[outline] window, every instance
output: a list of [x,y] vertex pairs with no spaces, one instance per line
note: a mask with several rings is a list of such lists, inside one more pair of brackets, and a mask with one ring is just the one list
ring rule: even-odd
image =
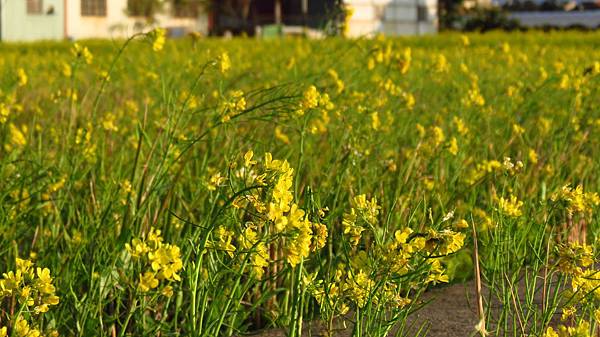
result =
[[162,1],[157,0],[127,0],[127,9],[128,15],[136,17],[145,17],[150,18],[154,16],[157,12],[161,10]]
[[106,16],[107,10],[107,0],[81,0],[81,16]]
[[428,19],[428,9],[427,7],[422,5],[418,5],[417,10],[417,20],[420,22],[429,20]]
[[200,10],[200,5],[198,0],[173,0],[172,4],[173,6],[173,16],[181,18],[198,18]]
[[27,14],[42,14],[43,12],[43,0],[26,0],[26,4]]

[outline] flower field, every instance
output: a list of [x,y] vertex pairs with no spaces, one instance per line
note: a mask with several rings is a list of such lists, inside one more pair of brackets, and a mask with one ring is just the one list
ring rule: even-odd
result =
[[472,334],[496,336],[597,336],[600,330],[600,275],[596,274],[600,224],[600,35],[593,33],[452,34],[418,38],[230,40],[188,38],[166,41],[162,29],[121,41],[46,42],[0,46],[0,336],[240,336],[281,327],[291,337],[308,335],[307,323],[317,323],[320,336],[426,336],[429,326],[410,327],[407,321],[429,302],[422,299],[430,289],[476,280],[477,323]]

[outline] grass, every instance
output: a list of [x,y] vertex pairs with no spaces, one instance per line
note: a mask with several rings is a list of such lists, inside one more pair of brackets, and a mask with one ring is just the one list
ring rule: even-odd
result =
[[[477,277],[490,292],[482,295],[482,321],[474,332],[503,336],[591,336],[597,332],[600,293],[595,275],[598,233],[600,120],[599,104],[600,44],[597,33],[543,33],[470,35],[444,34],[430,37],[359,40],[192,40],[167,41],[163,49],[160,31],[123,41],[50,42],[0,45],[0,273],[0,336],[68,335],[139,336],[149,335],[232,336],[283,326],[290,336],[301,336],[304,321],[321,321],[325,334],[333,335],[340,321],[347,322],[354,336],[409,335],[405,320],[424,304],[419,297],[430,287]],[[477,252],[479,267],[474,276],[473,255]],[[560,328],[550,322],[561,313]]]

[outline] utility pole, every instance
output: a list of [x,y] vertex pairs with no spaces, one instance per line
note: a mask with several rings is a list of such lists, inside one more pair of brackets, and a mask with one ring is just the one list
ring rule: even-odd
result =
[[280,24],[282,23],[282,15],[281,0],[275,0],[275,7],[274,11],[275,17],[275,23],[279,25]]
[[3,9],[2,11],[3,5],[2,7],[3,0],[0,0],[0,41],[2,41],[2,34],[3,14]]
[[302,0],[301,7],[302,5],[302,14],[303,18],[302,19],[303,21],[303,25],[306,29],[307,25],[308,9],[308,0]]

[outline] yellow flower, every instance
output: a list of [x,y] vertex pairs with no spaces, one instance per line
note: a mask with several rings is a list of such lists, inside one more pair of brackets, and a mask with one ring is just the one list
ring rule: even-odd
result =
[[509,200],[502,197],[498,200],[498,205],[500,212],[510,217],[518,217],[522,215],[522,210],[523,202],[518,200],[516,196],[512,195]]
[[400,73],[402,74],[406,74],[409,70],[412,58],[412,55],[411,48],[405,48],[405,49],[399,58]]
[[453,116],[453,124],[455,125],[456,129],[460,135],[464,136],[465,135],[469,132],[469,130],[466,126],[464,122],[461,118],[455,116],[454,118]]
[[25,135],[29,129],[24,125],[20,128],[11,123],[8,124],[9,130],[9,136],[8,143],[4,145],[6,151],[10,151],[14,149],[18,149],[22,148],[27,144],[27,140]]
[[172,287],[169,285],[168,285],[164,287],[161,292],[162,295],[169,298],[173,296],[174,292]]
[[528,151],[528,155],[529,161],[533,164],[537,164],[538,162],[538,156],[535,150],[533,149],[529,149]]
[[418,122],[415,127],[417,131],[419,137],[422,138],[425,136],[426,132],[425,128],[420,124]]
[[593,207],[600,205],[600,196],[595,192],[584,192],[582,184],[573,189],[568,185],[564,185],[561,190],[554,193],[551,197],[551,201],[565,201],[567,205],[567,210],[569,214],[579,213],[586,214],[591,214]]
[[405,93],[407,92],[403,93],[403,97],[405,101],[406,108],[411,111],[414,107],[416,102],[414,95],[411,93]]
[[227,52],[222,52],[217,59],[217,65],[221,73],[224,74],[231,68],[231,62],[229,56]]
[[112,113],[108,112],[104,117],[101,123],[105,131],[118,131],[118,127],[115,124],[116,116]]
[[562,311],[561,320],[564,321],[572,317],[576,317],[575,316],[577,310],[576,308],[571,306],[572,307],[564,307]]
[[381,122],[378,115],[378,112],[374,112],[370,114],[371,120],[371,126],[373,129],[374,130],[378,130],[381,124]]
[[158,273],[158,279],[166,279],[172,281],[180,281],[181,279],[178,273],[183,267],[183,264],[180,255],[180,250],[178,246],[167,244],[163,244],[156,250],[147,254],[153,270]]
[[244,229],[238,240],[242,249],[247,250],[250,257],[250,265],[251,265],[253,274],[259,279],[263,277],[265,267],[268,267],[269,263],[269,257],[266,245],[258,239],[257,233],[255,229],[255,225],[251,224]]
[[313,233],[314,233],[313,240],[312,248],[310,248],[314,251],[318,250],[324,247],[327,241],[328,235],[328,233],[327,226],[323,224],[319,223],[313,223],[313,228],[314,226]]
[[222,107],[224,111],[221,120],[224,123],[228,122],[232,117],[242,112],[246,109],[247,104],[246,100],[244,96],[244,92],[240,90],[234,90],[229,92],[226,100],[222,103]]
[[62,63],[62,70],[61,72],[63,76],[67,77],[67,78],[72,76],[72,70],[71,66],[67,63]]
[[144,274],[140,274],[139,278],[139,282],[138,285],[141,292],[146,292],[157,287],[158,287],[159,282],[160,281],[155,278],[153,273],[151,272],[145,272]]
[[314,85],[311,85],[304,91],[302,100],[300,104],[300,109],[301,107],[302,111],[315,108],[319,105],[320,95],[317,89]]
[[439,146],[442,142],[446,139],[443,131],[440,127],[436,126],[435,126],[431,128],[432,137],[432,141],[435,147]]
[[394,234],[395,241],[396,243],[401,245],[406,243],[409,237],[412,234],[413,230],[407,227],[402,230],[397,230]]
[[560,326],[559,335],[561,337],[592,337],[590,333],[590,325],[588,321],[583,320],[576,326]]
[[[594,261],[593,251],[591,246],[584,244],[580,244],[573,242],[569,242],[571,243],[558,245],[558,269],[565,274],[578,276],[583,274],[582,267],[589,267]],[[582,285],[581,281],[588,283],[583,279],[579,280],[574,278],[573,283],[573,288],[576,288],[580,285]]]
[[455,223],[454,226],[455,228],[460,230],[462,229],[466,229],[470,227],[469,223],[464,219],[461,219]]
[[43,294],[52,294],[55,292],[55,288],[52,284],[52,278],[50,275],[50,270],[47,268],[43,268],[43,269],[38,267],[37,269],[36,267],[36,273],[38,278],[36,286],[39,292]]
[[217,189],[218,187],[222,185],[226,178],[222,176],[220,172],[217,172],[210,177],[207,183],[207,188],[209,191],[213,191]]
[[480,107],[485,105],[485,100],[483,96],[481,94],[478,86],[473,86],[472,88],[467,91],[467,94],[465,98],[463,98],[463,104],[464,104],[469,107],[472,106],[478,106]]
[[225,251],[230,257],[234,258],[234,252],[236,251],[236,247],[232,243],[234,233],[232,231],[228,230],[222,226],[219,226],[215,231],[215,235],[218,239],[218,242],[215,244],[211,243],[206,248],[216,248],[220,250]]
[[28,78],[26,73],[24,69],[22,68],[18,68],[17,71],[17,84],[20,88],[21,87],[25,86],[28,82]]
[[77,58],[83,58],[83,59],[86,64],[91,64],[93,59],[93,55],[92,54],[87,47],[83,47],[81,46],[77,43],[76,42],[73,46],[72,51],[73,55]]
[[361,234],[364,230],[363,227],[356,224],[357,216],[355,208],[351,208],[349,213],[344,213],[342,222],[343,230],[344,234],[350,235],[350,241],[351,245],[357,245],[361,238]]
[[148,33],[148,35],[152,41],[152,49],[157,52],[163,49],[166,40],[165,39],[166,30],[162,28],[157,28]]
[[441,73],[446,73],[450,70],[450,66],[445,55],[442,54],[438,54],[436,58],[435,69],[436,72]]
[[349,290],[349,296],[352,301],[356,303],[357,307],[362,308],[366,305],[372,291],[375,286],[375,281],[372,280],[363,270],[359,270],[358,273],[348,272],[348,279],[345,284],[345,288]]
[[453,155],[456,156],[459,150],[457,141],[456,137],[452,137],[448,145],[448,152]]
[[303,258],[307,258],[309,256],[311,243],[311,238],[312,234],[311,225],[309,221],[305,219],[304,221],[292,221],[294,229],[291,233],[291,237],[287,239],[285,251],[287,262],[293,267],[300,263]]
[[16,264],[17,270],[21,272],[23,274],[28,274],[30,271],[33,264],[30,260],[26,260],[18,258],[16,258]]
[[460,35],[461,42],[462,42],[464,47],[466,47],[470,45],[470,40],[468,36],[464,35]]
[[559,337],[558,333],[551,327],[548,327],[543,336],[544,337]]
[[248,167],[252,166],[256,164],[256,160],[252,160],[254,154],[252,150],[248,150],[244,155],[244,166]]
[[144,255],[149,251],[149,247],[145,243],[135,237],[129,245],[129,243],[125,245],[126,249],[133,257],[138,258]]
[[439,259],[432,259],[428,260],[430,267],[429,273],[425,282],[428,283],[434,283],[432,284],[441,283],[447,283],[449,282],[449,278],[445,273],[444,275],[444,270]]
[[282,142],[286,144],[290,144],[290,140],[288,136],[284,133],[279,125],[275,127],[275,137]]
[[340,79],[338,73],[333,69],[329,69],[327,73],[332,79],[335,84],[336,88],[336,92],[339,94],[340,93],[344,90],[345,86],[344,82]]
[[31,331],[29,324],[26,320],[19,316],[14,326],[15,334],[20,337],[28,337]]
[[569,75],[567,74],[563,74],[560,81],[559,86],[559,88],[564,90],[569,88]]
[[377,217],[381,208],[377,203],[377,200],[374,196],[369,202],[367,199],[365,194],[360,194],[362,195],[355,196],[352,201],[352,206],[357,209],[360,215],[368,222],[372,225],[376,224],[378,221]]
[[525,129],[523,127],[516,123],[515,122],[512,126],[512,129],[515,135],[522,135],[525,131]]

